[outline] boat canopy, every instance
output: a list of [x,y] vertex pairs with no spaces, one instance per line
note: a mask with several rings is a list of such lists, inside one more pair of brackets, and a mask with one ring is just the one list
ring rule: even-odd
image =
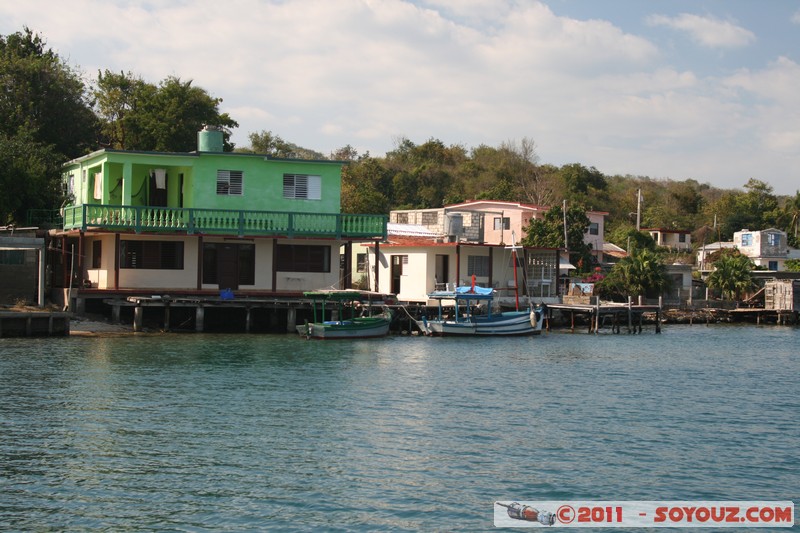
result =
[[453,291],[435,291],[427,295],[432,299],[449,299],[472,300],[492,300],[494,291],[492,288],[464,286],[459,286]]

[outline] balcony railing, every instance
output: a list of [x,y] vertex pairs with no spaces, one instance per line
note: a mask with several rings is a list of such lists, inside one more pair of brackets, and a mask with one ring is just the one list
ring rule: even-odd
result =
[[127,206],[95,204],[66,207],[63,214],[63,226],[65,230],[95,228],[141,232],[184,232],[188,234],[218,234],[244,236],[262,236],[277,235],[289,237],[304,236],[346,238],[386,238],[388,217],[381,215],[309,213],[238,210],[180,208],[141,206]]

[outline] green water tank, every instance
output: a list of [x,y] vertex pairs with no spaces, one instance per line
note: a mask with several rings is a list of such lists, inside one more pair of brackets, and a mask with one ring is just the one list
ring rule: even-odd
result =
[[198,132],[198,151],[203,152],[223,152],[223,132],[221,128],[213,126],[205,126],[202,130]]

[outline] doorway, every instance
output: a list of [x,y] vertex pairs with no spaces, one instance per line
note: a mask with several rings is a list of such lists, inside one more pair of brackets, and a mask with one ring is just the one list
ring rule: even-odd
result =
[[408,263],[408,255],[393,255],[391,262],[391,293],[396,295],[401,292],[401,277],[403,274],[403,265]]
[[219,288],[235,290],[239,288],[239,267],[238,263],[239,255],[239,248],[237,244],[225,244],[216,244],[217,254],[217,273]]

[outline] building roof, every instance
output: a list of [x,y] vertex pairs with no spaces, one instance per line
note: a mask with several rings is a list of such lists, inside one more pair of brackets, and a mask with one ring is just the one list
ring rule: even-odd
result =
[[642,231],[655,231],[663,233],[688,234],[693,232],[690,230],[674,229],[666,228],[642,228]]
[[612,243],[608,242],[604,242],[602,245],[602,253],[612,257],[621,258],[627,257],[627,252],[622,248]]
[[500,208],[505,207],[511,209],[518,209],[538,211],[546,211],[550,207],[533,204],[526,204],[518,202],[514,202],[491,200],[472,200],[456,204],[445,205],[445,210],[468,209],[475,206],[483,205]]

